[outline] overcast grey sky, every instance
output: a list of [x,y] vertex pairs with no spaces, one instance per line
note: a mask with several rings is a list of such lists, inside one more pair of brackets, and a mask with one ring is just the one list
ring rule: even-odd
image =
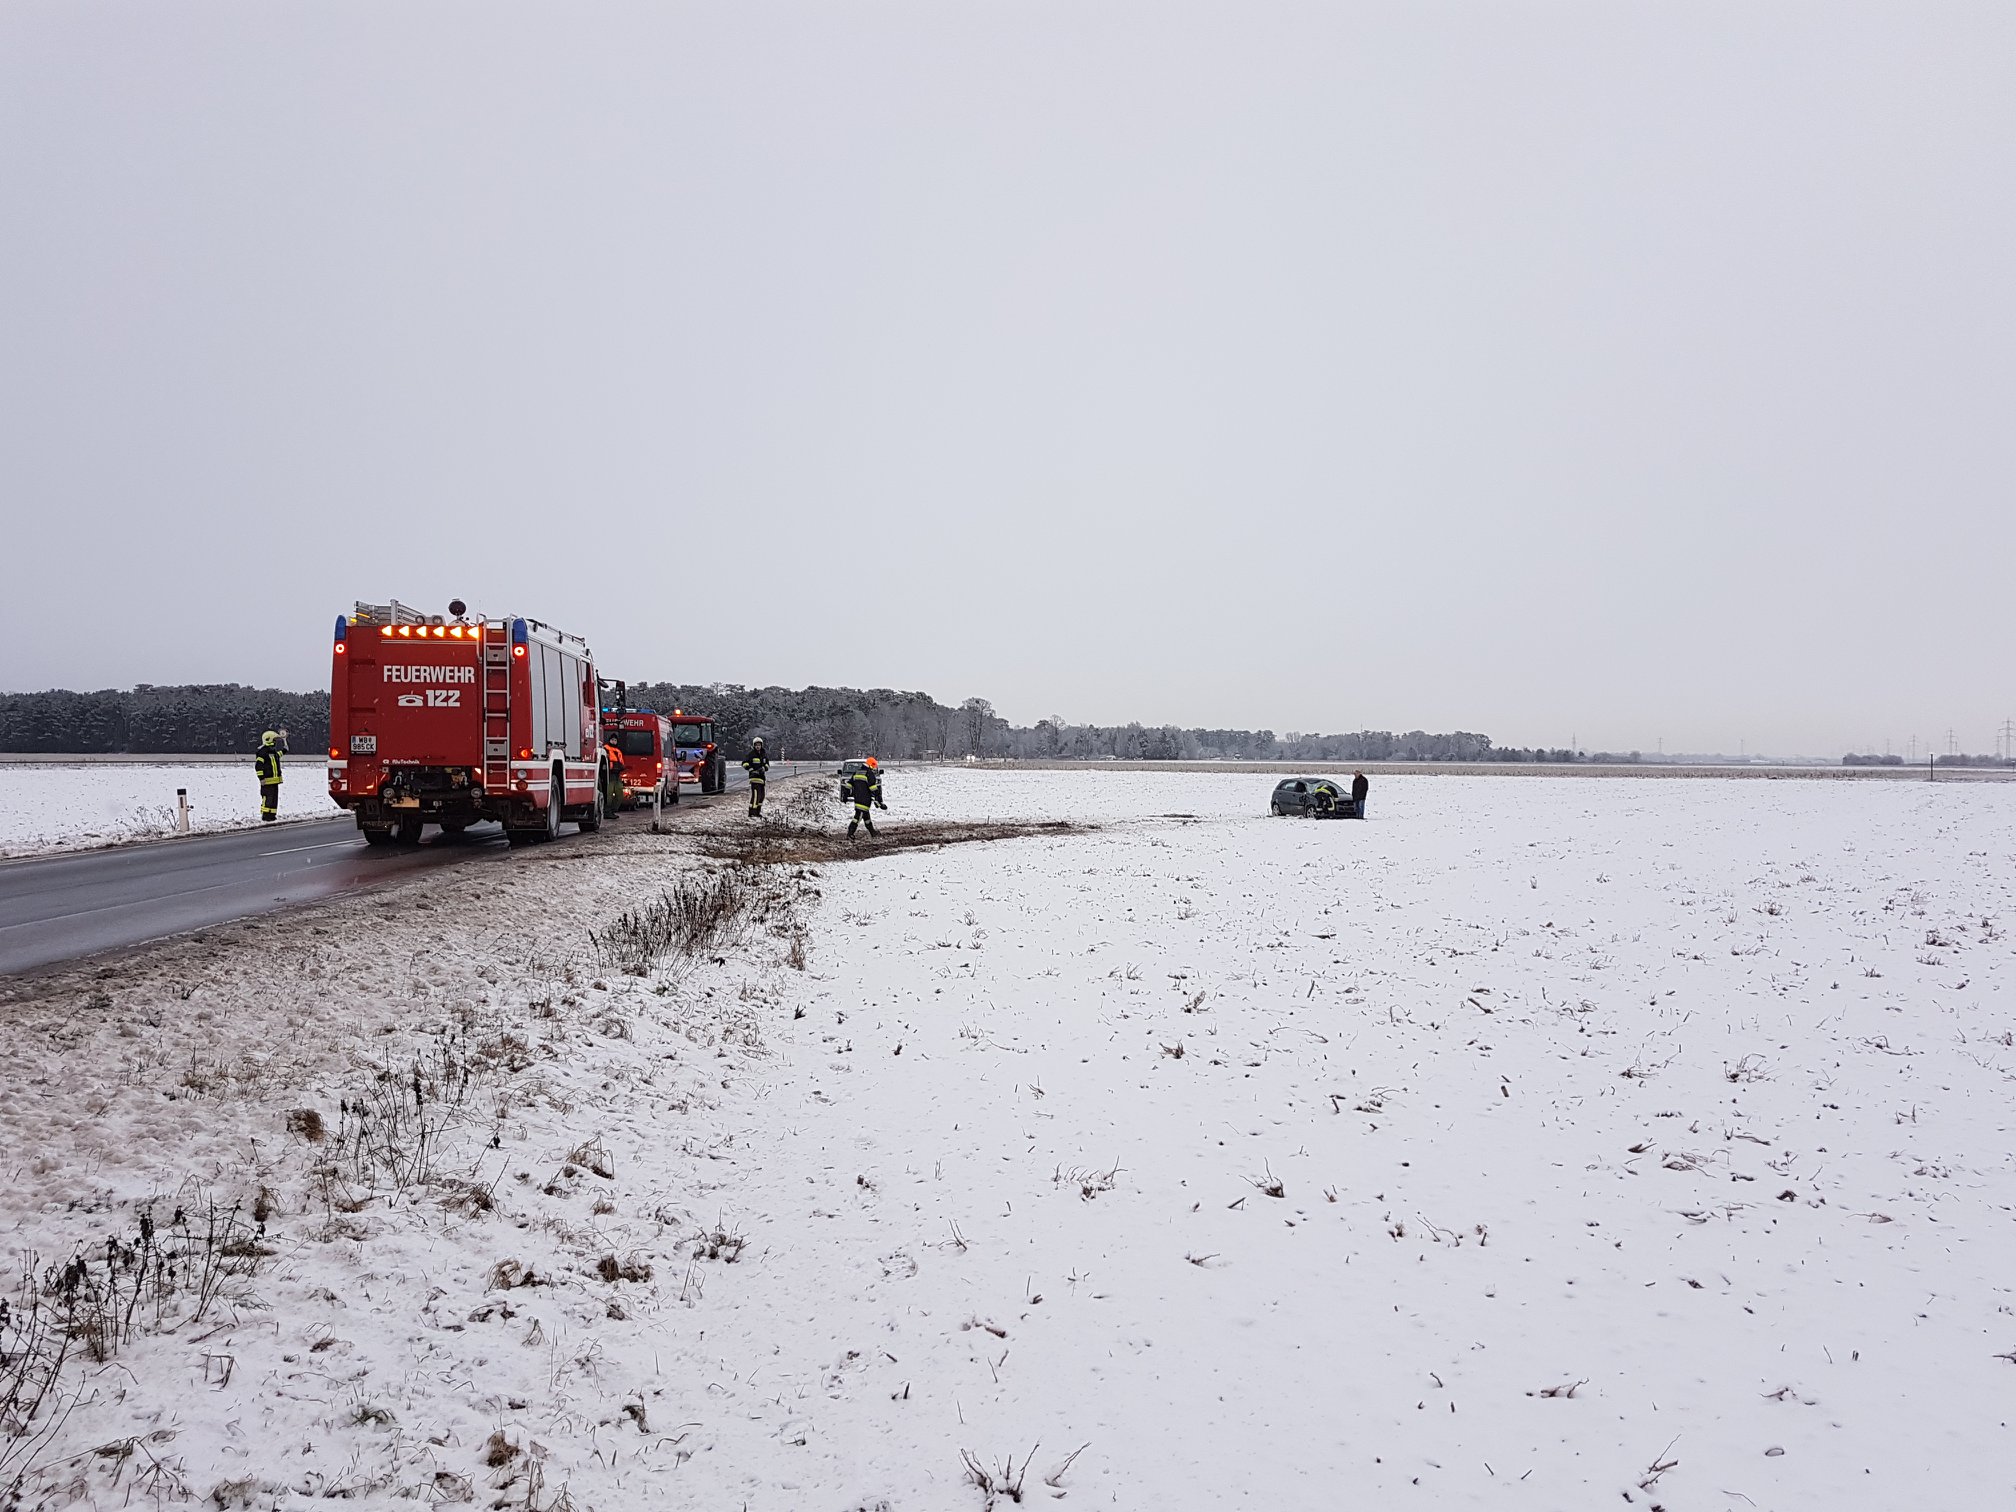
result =
[[2016,705],[2016,5],[1918,0],[1347,3],[110,5],[9,1],[0,8],[0,689],[210,680],[324,686],[332,619],[356,597],[532,614],[589,636],[608,675],[704,682],[879,685],[992,698],[1007,716],[1316,729],[1468,727],[1508,744],[1831,751],[1913,736],[1984,751]]

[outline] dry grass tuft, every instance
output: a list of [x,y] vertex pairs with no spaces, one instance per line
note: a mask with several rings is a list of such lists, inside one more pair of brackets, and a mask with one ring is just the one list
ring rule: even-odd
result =
[[649,1263],[635,1257],[621,1259],[613,1253],[602,1257],[597,1266],[597,1273],[604,1282],[614,1283],[619,1281],[644,1282],[652,1279],[653,1269]]

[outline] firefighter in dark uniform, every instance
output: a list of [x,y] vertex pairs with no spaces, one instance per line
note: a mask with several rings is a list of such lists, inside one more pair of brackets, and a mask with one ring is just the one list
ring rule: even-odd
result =
[[621,749],[612,738],[604,744],[603,787],[605,813],[612,817],[621,813],[624,800],[624,758]]
[[764,740],[760,736],[753,739],[749,754],[740,762],[748,775],[749,795],[748,815],[753,818],[761,816],[764,803],[770,760],[766,753]]
[[1351,786],[1351,791],[1355,817],[1362,820],[1365,816],[1365,805],[1370,783],[1362,771],[1356,771]]
[[1311,791],[1315,801],[1314,806],[1315,816],[1319,818],[1335,817],[1337,801],[1340,795],[1339,789],[1332,783],[1327,780],[1321,780],[1312,785]]
[[278,817],[282,775],[282,757],[286,750],[283,732],[267,730],[262,733],[261,743],[255,751],[255,770],[260,788],[262,822],[274,822]]
[[870,756],[865,761],[863,768],[850,775],[845,781],[845,790],[853,805],[853,816],[847,831],[850,840],[854,837],[857,826],[865,824],[871,837],[877,834],[872,818],[871,807],[887,809],[883,801],[878,761]]

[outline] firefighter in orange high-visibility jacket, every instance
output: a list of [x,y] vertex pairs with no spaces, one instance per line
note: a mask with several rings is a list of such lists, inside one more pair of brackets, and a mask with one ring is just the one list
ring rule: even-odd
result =
[[608,739],[603,746],[603,761],[600,774],[603,793],[603,809],[609,817],[616,817],[622,810],[625,794],[625,764],[623,751],[614,739]]
[[261,745],[254,751],[255,770],[260,788],[262,822],[273,822],[278,818],[282,773],[282,758],[285,751],[284,731],[267,730],[262,733]]

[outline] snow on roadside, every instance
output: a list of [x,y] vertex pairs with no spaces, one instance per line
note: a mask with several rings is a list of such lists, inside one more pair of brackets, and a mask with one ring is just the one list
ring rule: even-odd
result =
[[[259,824],[259,793],[248,754],[243,764],[0,763],[0,856],[23,855],[166,837],[175,831],[178,788],[188,789],[193,831],[208,831],[248,827]],[[339,812],[330,802],[323,769],[317,761],[290,766],[282,785],[281,815],[285,819],[335,816]]]
[[[2008,1499],[2011,1314],[2011,876],[2016,824],[1994,788],[1422,779],[1378,782],[1366,824],[1259,818],[1266,778],[957,771],[891,774],[888,838],[923,819],[1103,818],[1102,830],[787,869],[799,895],[681,973],[612,974],[585,947],[585,931],[707,862],[637,826],[520,855],[477,895],[449,873],[0,993],[14,1075],[0,1096],[9,1245],[55,1261],[131,1226],[136,1208],[266,1196],[265,1258],[234,1309],[133,1339],[41,1454],[87,1458],[35,1484],[44,1505],[120,1504],[140,1472],[228,1505],[290,1507],[335,1490],[576,1507],[983,1508],[961,1451],[992,1477],[1011,1454],[1031,1496],[1119,1507],[1559,1506],[1974,1507]],[[466,1066],[432,1185],[350,1180],[287,1116],[380,1094],[415,1067]]]

